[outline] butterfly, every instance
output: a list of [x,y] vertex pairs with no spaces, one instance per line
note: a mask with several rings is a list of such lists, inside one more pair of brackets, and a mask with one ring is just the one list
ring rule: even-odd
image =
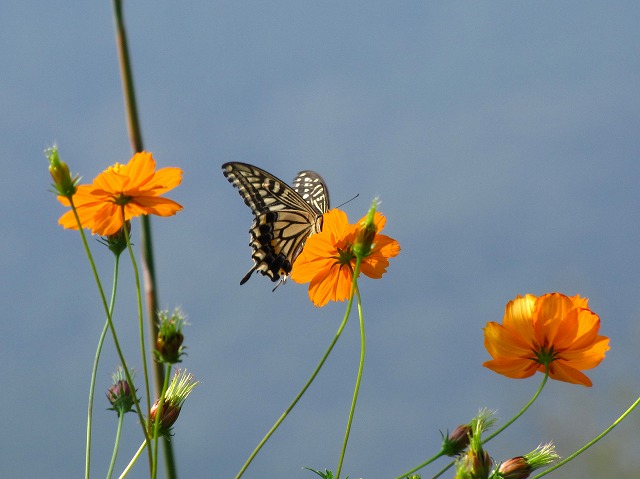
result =
[[246,205],[250,207],[254,215],[253,223],[249,231],[254,264],[240,282],[241,285],[248,281],[255,270],[268,277],[274,282],[279,281],[278,285],[285,282],[292,269],[293,263],[302,250],[308,237],[322,230],[322,215],[329,210],[329,194],[327,186],[321,176],[313,171],[305,170],[297,174],[291,186],[269,173],[253,165],[237,162],[222,164],[223,174],[233,186],[237,187]]

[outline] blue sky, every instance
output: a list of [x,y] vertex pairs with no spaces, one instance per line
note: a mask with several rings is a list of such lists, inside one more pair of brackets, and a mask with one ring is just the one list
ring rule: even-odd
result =
[[[490,453],[499,460],[531,451],[538,443],[553,440],[566,457],[616,418],[638,395],[639,286],[640,70],[639,6],[634,2],[306,2],[195,2],[186,5],[173,2],[126,2],[126,16],[145,145],[160,165],[182,167],[185,181],[171,196],[186,207],[177,217],[153,220],[161,306],[182,306],[189,316],[186,366],[202,383],[187,402],[174,433],[181,477],[231,477],[308,377],[340,324],[344,304],[313,308],[304,286],[289,282],[272,294],[270,281],[257,276],[240,288],[239,281],[251,265],[247,234],[252,215],[220,172],[221,163],[238,160],[255,164],[288,181],[303,168],[318,171],[328,183],[334,206],[361,195],[343,207],[354,221],[364,214],[372,197],[380,195],[387,230],[403,247],[382,281],[361,281],[368,345],[365,373],[344,470],[351,477],[392,478],[428,458],[439,446],[440,433],[468,420],[481,407],[493,408],[506,420],[533,394],[541,377],[513,382],[483,368],[482,326],[501,319],[505,303],[519,294],[558,291],[586,296],[602,321],[601,333],[611,337],[611,350],[600,367],[590,373],[593,389],[552,382],[526,417],[491,443]],[[2,294],[6,325],[0,341],[5,389],[1,401],[5,433],[0,440],[0,474],[4,477],[79,477],[83,471],[85,416],[91,362],[104,317],[77,235],[56,225],[63,209],[51,194],[43,149],[56,142],[65,161],[88,181],[108,165],[130,159],[110,2],[33,2],[0,6],[0,109],[3,217]],[[315,384],[243,477],[312,477],[302,466],[335,469],[356,373],[359,343],[357,321],[352,320]],[[560,473],[565,479],[582,478],[605,460],[623,478],[637,468],[637,418],[633,416],[592,452]],[[93,475],[102,476],[109,459],[116,421],[101,396],[118,361],[108,345],[99,371]],[[139,368],[131,267],[123,263],[116,319],[135,368]],[[126,427],[117,470],[122,468],[141,440],[133,416]],[[110,255],[92,241],[101,274],[109,285],[112,266]],[[130,477],[145,477],[143,467]]]

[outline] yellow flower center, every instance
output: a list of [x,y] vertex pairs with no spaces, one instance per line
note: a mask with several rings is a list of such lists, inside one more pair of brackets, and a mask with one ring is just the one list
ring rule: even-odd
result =
[[112,173],[119,174],[121,169],[125,166],[119,163],[115,163],[114,165],[108,167],[104,172],[107,173]]

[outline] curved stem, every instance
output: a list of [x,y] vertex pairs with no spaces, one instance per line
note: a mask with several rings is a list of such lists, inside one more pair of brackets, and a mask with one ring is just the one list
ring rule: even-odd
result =
[[144,441],[136,452],[127,466],[124,470],[119,477],[119,479],[121,479],[125,478],[132,468],[141,454],[144,450],[148,443],[148,441]]
[[141,354],[141,358],[145,383],[146,400],[147,412],[150,411],[151,404],[150,397],[150,392],[148,368],[146,354],[144,327],[144,320],[139,273],[132,247],[130,239],[130,229],[125,219],[124,205],[122,207],[123,227],[127,244],[127,248],[129,253],[134,275],[138,313],[139,333],[140,346]]
[[347,323],[353,303],[353,295],[351,295],[346,310],[344,317],[332,341],[307,382],[291,403],[259,443],[249,457],[234,479],[239,479],[244,473],[260,450],[283,421],[301,398],[309,387],[318,374],[339,338]]
[[[72,197],[70,199],[70,205],[75,216],[84,248],[90,264],[99,293],[100,297],[107,319],[117,353],[125,373],[127,381],[135,391],[135,386],[121,348],[119,342],[112,319],[111,312],[107,303],[103,288],[87,240]],[[134,394],[134,402],[136,411],[138,415],[145,439],[148,440],[148,435],[144,423],[144,419],[137,396]]]
[[535,401],[542,391],[548,379],[549,375],[548,365],[543,378],[540,385],[537,390],[531,398],[519,412],[508,421],[501,427],[485,439],[484,439],[482,443],[485,444],[498,435],[508,427],[527,411]]
[[350,295],[351,301],[355,293],[357,297],[361,341],[360,356],[358,369],[355,386],[343,443],[339,459],[335,477],[339,479],[348,442],[359,391],[363,371],[366,348],[366,341],[363,316],[362,311],[361,297],[357,285],[357,280],[360,270],[361,258],[357,257],[354,269]]
[[[521,410],[508,421],[500,428],[483,440],[482,444],[486,443],[502,432],[527,411],[535,401],[541,393],[548,379],[549,375],[548,367],[547,367],[543,378],[538,388],[534,394]],[[433,458],[419,466],[400,476],[396,479],[401,479],[423,467],[442,455],[442,452],[441,452]],[[452,461],[438,472],[432,479],[436,479],[454,465],[454,461]]]
[[446,472],[446,471],[454,465],[454,462],[452,461],[444,468],[431,478],[434,479],[436,479]]
[[537,475],[532,477],[531,479],[537,479],[546,475],[559,468],[572,460],[579,455],[584,452],[603,438],[630,414],[640,403],[640,396],[624,413],[600,434],[586,444],[581,448],[566,458]]
[[[403,479],[433,462],[445,454],[441,451],[429,459],[423,463],[417,466],[403,474],[397,477],[396,479]],[[441,471],[439,475],[446,472],[446,468],[445,470]],[[433,478],[438,477],[437,475]],[[450,467],[449,465],[447,469]]]
[[[89,479],[90,475],[90,469],[92,422],[92,416],[96,379],[99,360],[104,342],[109,326],[109,322],[105,321],[97,346],[91,375],[88,408],[87,429],[86,436],[85,478]],[[109,314],[112,315],[116,296],[120,254],[115,254],[114,270],[111,299],[109,306]]]
[[107,475],[107,479],[110,479],[112,476],[119,446],[122,428],[124,417],[124,413],[118,412],[118,423],[112,456]]

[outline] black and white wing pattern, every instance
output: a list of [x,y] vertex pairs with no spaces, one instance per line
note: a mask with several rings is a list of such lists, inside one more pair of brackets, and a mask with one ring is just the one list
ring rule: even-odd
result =
[[322,228],[322,216],[329,208],[329,193],[322,177],[313,171],[302,171],[295,177],[292,187],[269,173],[257,167],[244,163],[232,162],[222,165],[223,174],[239,191],[245,202],[251,209],[254,215],[254,221],[249,231],[254,265],[242,279],[240,284],[244,284],[251,276],[253,272],[257,271],[275,281],[285,282],[290,273],[294,262],[310,235],[320,232]]

